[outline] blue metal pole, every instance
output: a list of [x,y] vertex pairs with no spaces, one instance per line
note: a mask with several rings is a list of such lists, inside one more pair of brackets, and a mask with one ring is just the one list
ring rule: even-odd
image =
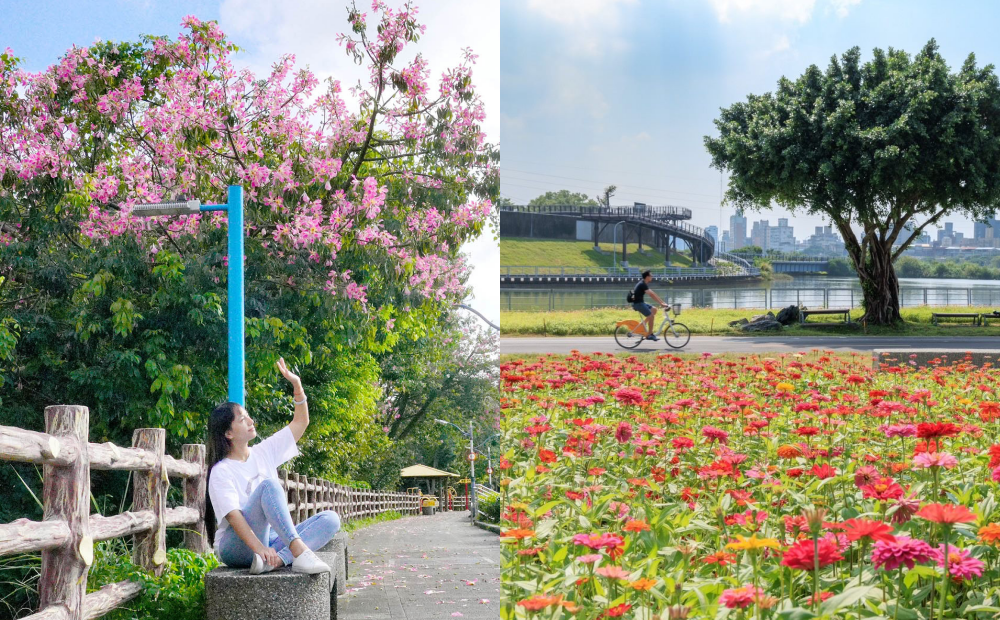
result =
[[243,212],[243,188],[239,186],[229,186],[227,207],[228,223],[228,385],[229,401],[245,406],[244,297],[244,235]]

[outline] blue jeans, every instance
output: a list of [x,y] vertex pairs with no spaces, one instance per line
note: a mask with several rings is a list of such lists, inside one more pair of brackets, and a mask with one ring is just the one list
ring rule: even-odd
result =
[[[286,493],[277,480],[267,478],[254,490],[241,512],[258,540],[275,550],[286,565],[291,564],[293,559],[289,546],[294,539],[299,538],[310,550],[318,550],[329,542],[340,529],[340,519],[337,513],[329,510],[321,512],[295,526],[288,510]],[[251,565],[254,553],[239,537],[231,525],[219,534],[219,559],[229,567],[244,568]]]

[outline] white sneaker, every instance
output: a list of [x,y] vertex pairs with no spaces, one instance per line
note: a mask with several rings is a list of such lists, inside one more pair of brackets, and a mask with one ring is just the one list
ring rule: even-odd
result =
[[330,567],[316,556],[312,550],[306,550],[293,560],[292,567],[292,571],[297,573],[314,574],[325,572],[331,572]]
[[266,562],[262,556],[258,554],[254,554],[254,558],[250,568],[250,574],[255,575],[265,573],[272,571],[275,567]]

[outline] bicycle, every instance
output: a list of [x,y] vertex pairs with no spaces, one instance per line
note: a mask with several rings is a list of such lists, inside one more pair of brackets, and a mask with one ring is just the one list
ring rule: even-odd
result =
[[[664,341],[669,347],[678,349],[687,345],[690,339],[690,330],[686,325],[674,321],[671,314],[675,317],[681,313],[681,304],[675,304],[671,306],[665,306],[664,318],[658,329],[654,330],[654,334],[660,334]],[[616,323],[614,334],[615,342],[623,348],[630,349],[637,347],[648,335],[645,321],[627,320]]]

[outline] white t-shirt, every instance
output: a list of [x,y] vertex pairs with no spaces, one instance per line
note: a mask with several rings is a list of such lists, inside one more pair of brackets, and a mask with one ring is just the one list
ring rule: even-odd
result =
[[209,483],[209,494],[218,524],[215,540],[217,546],[222,531],[230,526],[225,516],[235,509],[242,510],[247,504],[249,497],[260,483],[267,478],[278,479],[277,467],[299,454],[291,428],[287,426],[249,449],[249,457],[245,462],[226,458],[222,459],[212,468]]

